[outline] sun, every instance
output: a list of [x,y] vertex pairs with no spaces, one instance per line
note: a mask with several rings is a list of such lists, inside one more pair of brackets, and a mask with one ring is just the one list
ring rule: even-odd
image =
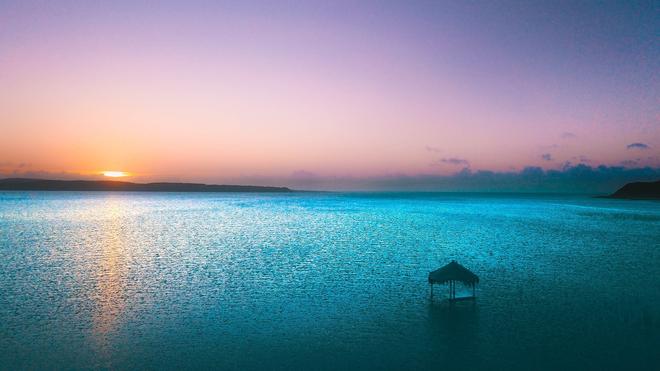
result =
[[117,178],[121,177],[125,177],[129,175],[129,173],[121,171],[103,171],[102,174],[103,176],[108,177]]

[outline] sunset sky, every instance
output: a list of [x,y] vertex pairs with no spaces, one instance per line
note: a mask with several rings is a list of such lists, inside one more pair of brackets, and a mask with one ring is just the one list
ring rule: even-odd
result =
[[126,171],[134,181],[246,182],[288,184],[299,178],[340,179],[445,176],[467,171],[520,172],[530,166],[563,171],[577,165],[656,169],[660,167],[660,15],[659,3],[551,1],[490,2],[292,1],[237,2],[0,1],[0,176],[93,177],[105,171]]

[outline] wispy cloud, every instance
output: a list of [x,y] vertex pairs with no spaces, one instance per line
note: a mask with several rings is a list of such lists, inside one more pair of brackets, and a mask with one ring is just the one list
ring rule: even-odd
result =
[[640,161],[640,159],[635,159],[633,160],[625,160],[620,162],[621,165],[625,167],[634,167],[638,165]]
[[579,163],[590,163],[591,161],[587,156],[583,155],[578,155],[580,156],[573,156],[571,159],[578,162]]
[[552,161],[553,159],[552,155],[549,153],[545,153],[541,155],[541,158],[546,161]]
[[470,166],[470,164],[468,160],[460,158],[455,157],[451,157],[449,158],[441,158],[439,161],[443,163],[454,165],[459,165]]
[[570,139],[578,137],[573,133],[571,132],[562,132],[560,136],[561,139]]
[[5,162],[0,162],[0,170],[15,169],[13,170],[19,171],[23,171],[23,170],[32,166],[30,163],[24,162],[16,163],[8,161],[3,161]]
[[[445,157],[437,158],[437,157],[431,162],[430,166],[440,166],[444,165],[459,166],[470,167],[470,162],[466,159],[458,157]],[[427,146],[426,150],[435,153],[443,152],[440,148],[432,147]]]
[[97,179],[101,177],[101,175],[95,174],[83,174],[71,172],[54,172],[39,170],[25,170],[29,165],[28,166],[18,167],[13,169],[7,170],[0,169],[0,177],[15,178],[49,179],[64,180],[82,180]]
[[628,145],[627,144],[627,149],[646,149],[651,148],[646,144],[638,142],[636,142]]

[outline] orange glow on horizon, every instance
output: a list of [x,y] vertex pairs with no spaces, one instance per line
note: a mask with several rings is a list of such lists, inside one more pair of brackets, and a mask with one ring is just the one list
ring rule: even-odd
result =
[[129,173],[121,171],[104,171],[103,170],[102,175],[106,177],[111,177],[116,178],[129,176]]

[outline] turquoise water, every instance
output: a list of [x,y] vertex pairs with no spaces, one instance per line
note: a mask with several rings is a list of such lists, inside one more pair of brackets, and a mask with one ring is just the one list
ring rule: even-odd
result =
[[[660,360],[660,202],[595,199],[585,196],[494,195],[482,194],[358,194],[300,193],[291,195],[32,192],[0,192],[0,369],[38,368],[165,369],[195,368],[248,369],[440,368],[499,369],[658,369]],[[427,273],[455,258],[480,276],[476,303],[451,306],[441,300],[447,288],[437,285],[433,302],[429,298]]]

